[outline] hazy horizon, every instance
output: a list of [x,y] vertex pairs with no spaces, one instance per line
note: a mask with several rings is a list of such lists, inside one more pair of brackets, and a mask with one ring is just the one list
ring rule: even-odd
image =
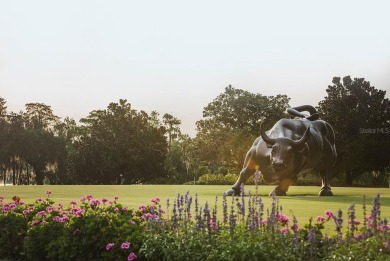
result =
[[6,100],[9,111],[17,112],[25,109],[24,104],[31,102],[41,102],[51,106],[55,114],[63,118],[67,116],[78,120],[94,110],[106,108],[110,102],[127,99],[134,109],[149,112],[169,113],[182,120],[181,131],[195,136],[195,121],[202,119],[202,109],[221,93],[227,85],[254,93],[269,95],[285,94],[291,98],[290,106],[306,104],[317,105],[326,95],[326,89],[335,76],[342,77],[349,75],[353,78],[364,78],[378,89],[386,90],[389,98],[390,84],[390,18],[387,13],[390,8],[390,1],[329,1],[321,3],[311,1],[277,2],[253,1],[198,1],[194,2],[174,1],[150,1],[146,2],[126,1],[104,2],[106,1],[4,1],[0,3],[0,96]]

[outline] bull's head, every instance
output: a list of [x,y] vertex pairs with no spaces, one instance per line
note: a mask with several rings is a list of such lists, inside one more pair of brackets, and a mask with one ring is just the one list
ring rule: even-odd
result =
[[284,137],[274,138],[267,136],[265,132],[261,130],[261,136],[263,140],[266,144],[268,148],[271,148],[271,152],[270,161],[272,167],[275,173],[282,174],[286,174],[290,173],[295,168],[297,163],[295,159],[300,156],[303,152],[307,142],[310,136],[310,127],[308,127],[305,132],[303,136],[298,140],[293,140],[289,138]]

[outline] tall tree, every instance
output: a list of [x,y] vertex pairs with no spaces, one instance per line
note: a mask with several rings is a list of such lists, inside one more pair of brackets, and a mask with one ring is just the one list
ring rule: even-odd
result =
[[71,156],[72,160],[73,173],[86,183],[103,184],[125,183],[127,184],[147,181],[165,176],[163,165],[165,158],[167,147],[166,137],[164,136],[165,130],[151,124],[151,120],[147,113],[134,110],[126,100],[120,100],[119,103],[110,103],[106,110],[96,110],[91,112],[87,118],[80,119],[84,126],[78,138],[74,143],[75,150],[75,154]]
[[180,120],[172,115],[167,113],[166,112],[163,116],[163,122],[166,128],[166,129],[168,136],[168,142],[169,148],[171,145],[173,140],[177,138],[178,138],[181,133],[180,128],[181,120]]
[[65,145],[62,139],[55,137],[53,133],[40,129],[26,129],[22,134],[20,138],[20,143],[23,144],[24,149],[20,151],[20,154],[25,161],[30,165],[31,165],[35,173],[36,178],[35,178],[37,185],[42,185],[45,176],[51,169],[54,173],[57,169],[57,165],[60,159],[65,153]]
[[25,119],[27,127],[28,128],[39,129],[52,130],[59,119],[59,117],[53,114],[53,112],[51,108],[51,106],[41,103],[28,103],[24,106],[26,106]]
[[346,181],[347,185],[352,185],[353,180],[367,171],[382,170],[390,164],[390,141],[389,137],[390,127],[390,104],[389,99],[385,98],[386,92],[382,90],[377,89],[363,78],[355,78],[352,80],[350,76],[345,76],[341,82],[341,77],[334,77],[332,81],[333,85],[329,85],[326,91],[328,95],[319,104],[318,109],[321,114],[321,118],[327,121],[333,126],[336,137],[336,145],[338,152],[338,170],[345,173]]
[[6,102],[4,98],[0,97],[0,176],[3,180],[4,184],[6,183],[6,167],[5,165],[7,161],[7,155],[8,153],[6,145],[8,124],[6,116],[7,114],[7,109]]
[[228,86],[222,94],[221,94],[205,107],[203,113],[203,119],[197,122],[197,135],[194,141],[194,148],[197,152],[193,154],[198,157],[198,161],[202,162],[207,165],[233,165],[237,168],[241,167],[247,150],[255,139],[259,134],[261,125],[265,129],[269,128],[278,120],[286,116],[285,111],[288,106],[289,99],[286,95],[268,96],[264,96]]

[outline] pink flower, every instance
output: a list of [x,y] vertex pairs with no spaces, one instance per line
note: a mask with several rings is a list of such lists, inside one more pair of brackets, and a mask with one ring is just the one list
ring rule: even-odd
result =
[[108,203],[108,199],[104,197],[100,200],[103,202],[104,205],[107,201]]
[[11,211],[11,208],[9,204],[5,204],[2,206],[2,210],[5,212]]
[[137,257],[134,252],[131,252],[128,257],[128,261],[132,261],[137,259]]
[[52,206],[48,206],[47,208],[46,206],[46,211],[49,213],[55,210],[56,209]]
[[53,193],[49,190],[47,190],[46,193],[46,195],[49,195]]
[[130,247],[130,243],[128,242],[123,242],[121,245],[121,249],[129,249]]
[[28,215],[30,212],[27,210],[23,210],[23,215]]
[[288,216],[284,215],[279,215],[278,220],[280,222],[283,224],[287,224],[289,220]]
[[280,233],[285,234],[289,233],[288,232],[288,229],[286,228],[282,228],[281,230],[280,228]]
[[46,211],[39,211],[37,214],[42,217],[45,216],[46,216]]
[[316,220],[318,221],[316,222],[324,222],[325,220],[325,218],[321,216],[318,216]]
[[136,224],[135,221],[131,220],[130,219],[129,224],[135,225],[133,224]]
[[151,201],[152,203],[156,203],[160,202],[160,200],[157,196],[156,198],[152,198]]
[[73,201],[72,202],[71,200],[70,205],[77,205],[77,202]]
[[12,204],[9,204],[9,206],[11,210],[15,210],[17,207],[18,206],[14,203],[10,203]]
[[325,210],[325,215],[329,218],[330,218],[334,217],[334,213],[332,211],[328,210],[326,212]]
[[115,196],[114,199],[116,201],[120,198],[117,196]]
[[86,197],[87,200],[89,200],[93,199],[93,196],[90,194],[89,193]]
[[33,221],[32,221],[31,225],[34,226],[38,225],[40,222],[39,220],[35,220]]
[[142,212],[146,210],[146,207],[144,205],[140,205],[142,206],[139,206],[139,210]]
[[0,202],[4,200],[4,196],[0,196]]
[[96,206],[100,204],[100,201],[98,200],[91,200],[90,203],[91,206]]
[[113,249],[114,245],[114,243],[108,243],[106,246],[106,250],[108,251],[112,249]]
[[43,201],[42,198],[40,198],[36,199],[37,204],[38,203],[41,203]]

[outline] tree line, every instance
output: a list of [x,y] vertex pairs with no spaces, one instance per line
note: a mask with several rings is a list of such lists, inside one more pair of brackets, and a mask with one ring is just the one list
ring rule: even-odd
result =
[[[196,180],[204,173],[238,173],[243,164],[246,152],[260,132],[260,128],[269,129],[278,119],[291,117],[285,113],[291,99],[285,95],[265,96],[229,86],[203,109],[203,118],[196,122],[197,133],[193,139],[180,131],[181,120],[168,113],[161,115],[156,111],[149,113],[132,108],[131,104],[124,99],[111,103],[104,109],[95,110],[78,122],[70,118],[61,119],[54,114],[50,106],[42,103],[27,103],[25,110],[18,113],[7,111],[6,100],[0,97],[0,180],[18,185],[26,184],[126,184],[149,183],[183,183]],[[353,79],[347,76],[342,79],[336,76],[326,90],[327,96],[316,106],[322,119],[328,121],[335,129],[338,154],[337,172],[345,178],[345,184],[352,185],[354,180],[366,173],[371,173],[373,184],[382,185],[388,181],[388,170],[390,163],[390,102],[385,96],[387,92],[375,88],[362,78]]]

